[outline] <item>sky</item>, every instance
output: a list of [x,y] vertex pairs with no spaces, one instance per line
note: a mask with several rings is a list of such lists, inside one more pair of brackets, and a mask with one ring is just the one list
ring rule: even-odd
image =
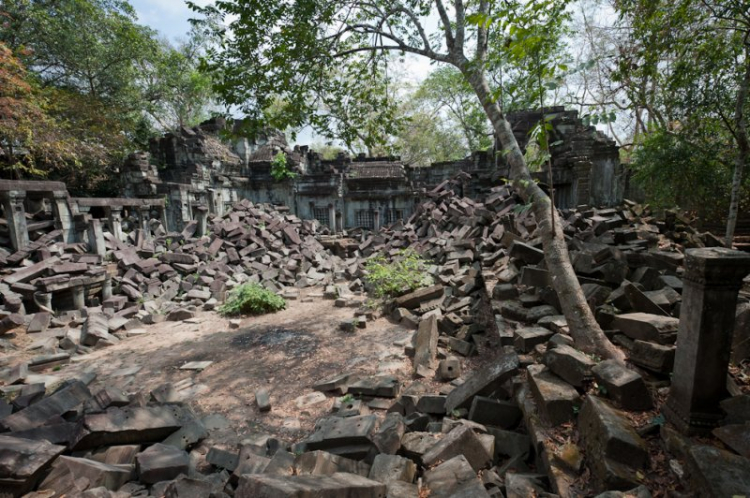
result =
[[[171,42],[175,42],[185,39],[190,27],[188,19],[200,17],[190,9],[183,0],[130,0],[130,4],[134,7],[138,16],[138,22],[154,29]],[[427,59],[423,57],[409,55],[404,63],[403,72],[404,76],[416,83],[424,79],[433,68]],[[322,138],[316,136],[311,129],[307,128],[300,131],[297,138],[296,143],[303,144],[310,144],[314,142],[324,142]],[[212,0],[192,0],[195,4],[203,6],[212,3]],[[436,24],[438,20],[432,20]]]

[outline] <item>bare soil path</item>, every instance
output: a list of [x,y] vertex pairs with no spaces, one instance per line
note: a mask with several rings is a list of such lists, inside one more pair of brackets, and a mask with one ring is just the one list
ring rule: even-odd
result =
[[[323,398],[310,389],[313,383],[335,374],[347,372],[368,374],[389,373],[404,381],[409,377],[410,360],[404,357],[403,346],[393,344],[408,337],[413,332],[382,317],[353,333],[340,331],[338,324],[354,315],[352,308],[336,308],[333,301],[316,297],[312,302],[288,301],[288,308],[275,314],[243,318],[238,329],[230,329],[230,321],[213,312],[205,312],[186,322],[168,322],[146,327],[146,333],[85,356],[55,374],[63,377],[76,376],[88,371],[96,371],[97,377],[90,387],[93,394],[105,386],[114,386],[129,394],[141,392],[147,399],[151,391],[166,383],[171,383],[200,416],[219,414],[227,419],[211,431],[210,442],[231,444],[264,432],[293,442],[311,431],[317,419],[331,412],[335,398]],[[272,410],[264,414],[257,409],[254,392],[263,386],[271,392]],[[179,369],[191,361],[213,361],[211,365],[199,372]]]

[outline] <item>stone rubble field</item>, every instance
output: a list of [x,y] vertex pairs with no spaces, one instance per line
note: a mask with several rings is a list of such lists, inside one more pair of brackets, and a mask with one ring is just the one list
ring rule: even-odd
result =
[[[375,232],[351,231],[344,237],[331,237],[317,222],[297,219],[281,208],[241,201],[225,216],[209,219],[207,235],[197,237],[195,221],[180,233],[168,233],[154,220],[152,237],[137,229],[121,241],[105,231],[106,257],[89,254],[83,244],[64,244],[49,224],[29,225],[33,242],[21,252],[0,251],[0,496],[59,497],[333,497],[352,498],[588,496],[742,496],[750,490],[750,386],[746,363],[750,353],[750,306],[746,284],[737,311],[725,419],[710,437],[687,439],[665,423],[660,411],[671,385],[682,300],[685,249],[722,245],[712,234],[696,232],[690,220],[673,211],[657,218],[648,207],[629,203],[619,208],[597,209],[584,206],[563,212],[571,259],[589,304],[604,332],[628,354],[629,367],[583,353],[575,347],[551,283],[533,216],[506,187],[494,187],[482,203],[457,196],[452,182],[444,182],[412,216]],[[184,359],[185,378],[161,383],[120,366],[118,377],[105,365],[136,344],[145,348],[147,339],[202,323],[201,330],[253,341],[254,324],[273,325],[275,315],[227,321],[215,313],[228,291],[244,283],[258,283],[288,299],[296,328],[306,333],[262,348],[263,354],[292,355],[310,341],[295,389],[279,391],[247,378],[252,405],[234,409],[262,429],[227,437],[227,424],[237,429],[239,421],[209,412],[199,400],[215,387],[202,380],[224,360]],[[396,297],[377,309],[368,301],[365,261],[376,254],[396,257],[408,247],[426,258],[432,284]],[[358,341],[371,350],[365,365],[333,360],[324,368],[312,368],[317,354],[328,347],[335,359],[336,342],[348,355]],[[278,412],[310,423],[287,430],[263,430],[263,422]],[[264,362],[233,342],[224,353],[239,362]],[[274,383],[283,383],[284,371],[276,372]],[[162,355],[181,344],[174,340]],[[205,344],[218,338],[200,335]]]

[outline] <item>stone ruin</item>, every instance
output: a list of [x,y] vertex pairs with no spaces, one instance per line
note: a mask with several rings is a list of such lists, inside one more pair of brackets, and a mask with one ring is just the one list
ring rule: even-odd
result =
[[[296,216],[305,219],[316,219],[333,233],[357,227],[377,230],[381,226],[411,216],[416,206],[426,198],[425,193],[462,172],[466,174],[459,189],[461,195],[478,199],[510,174],[497,151],[475,152],[463,160],[433,164],[427,168],[414,168],[404,164],[398,157],[373,158],[341,155],[333,160],[325,160],[305,146],[289,147],[282,133],[271,131],[252,140],[242,137],[236,138],[239,122],[229,131],[224,120],[214,119],[194,128],[172,133],[151,142],[150,152],[131,155],[123,171],[125,197],[165,198],[168,222],[178,231],[196,217],[201,206],[207,208],[210,214],[222,215],[232,203],[244,198],[254,202],[288,206]],[[562,107],[550,109],[546,114],[553,125],[552,167],[557,206],[563,209],[580,205],[612,206],[621,202],[626,189],[627,177],[614,142],[581,121],[575,111],[565,111]],[[540,111],[510,113],[508,117],[523,148],[526,144],[528,131],[541,117]],[[271,177],[271,160],[278,151],[284,152],[291,167],[298,175],[296,179],[278,182]],[[542,171],[536,175],[542,183],[547,183],[548,173]]]
[[[465,172],[438,165],[433,172],[411,171],[396,161],[341,157],[323,162],[302,148],[290,152],[300,177],[284,186],[264,179],[275,151],[286,147],[278,134],[266,138],[266,143],[231,148],[201,134],[218,131],[216,126],[187,138],[164,137],[186,157],[214,157],[216,161],[160,170],[147,156],[134,156],[128,173],[133,190],[118,199],[71,199],[57,182],[0,182],[4,221],[0,227],[0,400],[0,495],[109,497],[144,496],[274,496],[419,497],[502,497],[555,496],[648,497],[660,472],[699,496],[735,496],[750,488],[750,395],[727,376],[728,368],[750,358],[749,256],[724,248],[711,233],[699,233],[683,215],[669,211],[663,218],[632,202],[601,208],[579,205],[561,210],[572,263],[599,324],[628,357],[628,367],[577,351],[550,280],[534,217],[506,187],[481,182],[503,173],[479,153],[464,161]],[[365,305],[365,260],[374,254],[395,254],[408,246],[428,258],[434,284],[392,299],[382,311],[414,335],[402,345],[411,362],[409,379],[346,371],[310,381],[310,389],[332,396],[352,395],[302,439],[293,442],[267,436],[202,453],[196,449],[211,433],[189,404],[192,385],[167,384],[149,392],[126,392],[98,382],[93,374],[60,382],[54,368],[143,332],[150,323],[191,320],[197,312],[215,310],[229,288],[253,281],[294,300],[306,288],[321,288],[319,297],[352,309],[353,318],[340,325],[348,333],[365,328],[378,314]],[[347,229],[346,238],[329,236],[346,227],[347,203],[378,196],[368,182],[382,189],[418,186],[411,210],[390,223],[379,209],[377,230]],[[597,190],[575,177],[575,170],[609,169],[563,145],[554,161],[562,195],[621,195],[619,190]],[[306,184],[329,185],[337,227],[296,214]],[[42,353],[19,363],[4,339],[15,334],[41,338]],[[292,188],[289,207],[243,199],[227,204],[242,179],[256,195],[276,195]],[[270,393],[259,389],[251,417],[274,409]],[[194,457],[210,463],[207,474],[191,467]],[[477,355],[490,360],[468,371],[469,359]]]

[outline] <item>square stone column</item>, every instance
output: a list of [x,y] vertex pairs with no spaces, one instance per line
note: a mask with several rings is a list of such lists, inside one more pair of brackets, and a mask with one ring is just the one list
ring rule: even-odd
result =
[[165,232],[169,232],[169,228],[167,212],[167,208],[165,207],[161,207],[157,209],[159,213],[162,226]]
[[375,209],[373,212],[373,227],[374,231],[378,231],[380,229],[381,225],[381,218],[380,214],[381,214],[379,209]]
[[52,191],[52,205],[57,227],[58,228],[63,231],[63,239],[65,243],[71,243],[75,242],[75,228],[73,218],[73,212],[68,201],[68,193],[65,191]]
[[108,218],[109,226],[113,236],[119,241],[125,241],[124,236],[122,230],[122,208],[118,206],[116,207],[111,207],[107,206],[109,207],[105,207],[105,213]]
[[104,258],[106,254],[106,250],[101,221],[93,218],[89,220],[88,227],[88,238],[89,250],[93,253],[98,255]]
[[684,285],[673,377],[669,397],[663,409],[666,418],[684,434],[699,434],[709,432],[724,417],[718,403],[726,396],[726,384],[738,294],[743,279],[750,271],[750,254],[725,248],[703,248],[686,250]]
[[5,192],[0,192],[0,200],[2,200],[9,231],[12,246],[14,250],[19,251],[26,247],[29,243],[29,239],[24,202],[26,195],[26,191],[9,191]]
[[337,219],[337,215],[336,211],[335,206],[334,204],[329,204],[329,227],[333,235],[337,233],[337,222],[336,224]]
[[152,235],[151,236],[151,231],[149,223],[150,221],[150,206],[142,206],[139,210],[139,214],[141,225],[144,235],[146,239],[150,239]]
[[196,218],[198,225],[196,231],[196,235],[200,237],[206,235],[208,230],[207,227],[207,222],[209,210],[206,206],[199,206],[195,208]]

